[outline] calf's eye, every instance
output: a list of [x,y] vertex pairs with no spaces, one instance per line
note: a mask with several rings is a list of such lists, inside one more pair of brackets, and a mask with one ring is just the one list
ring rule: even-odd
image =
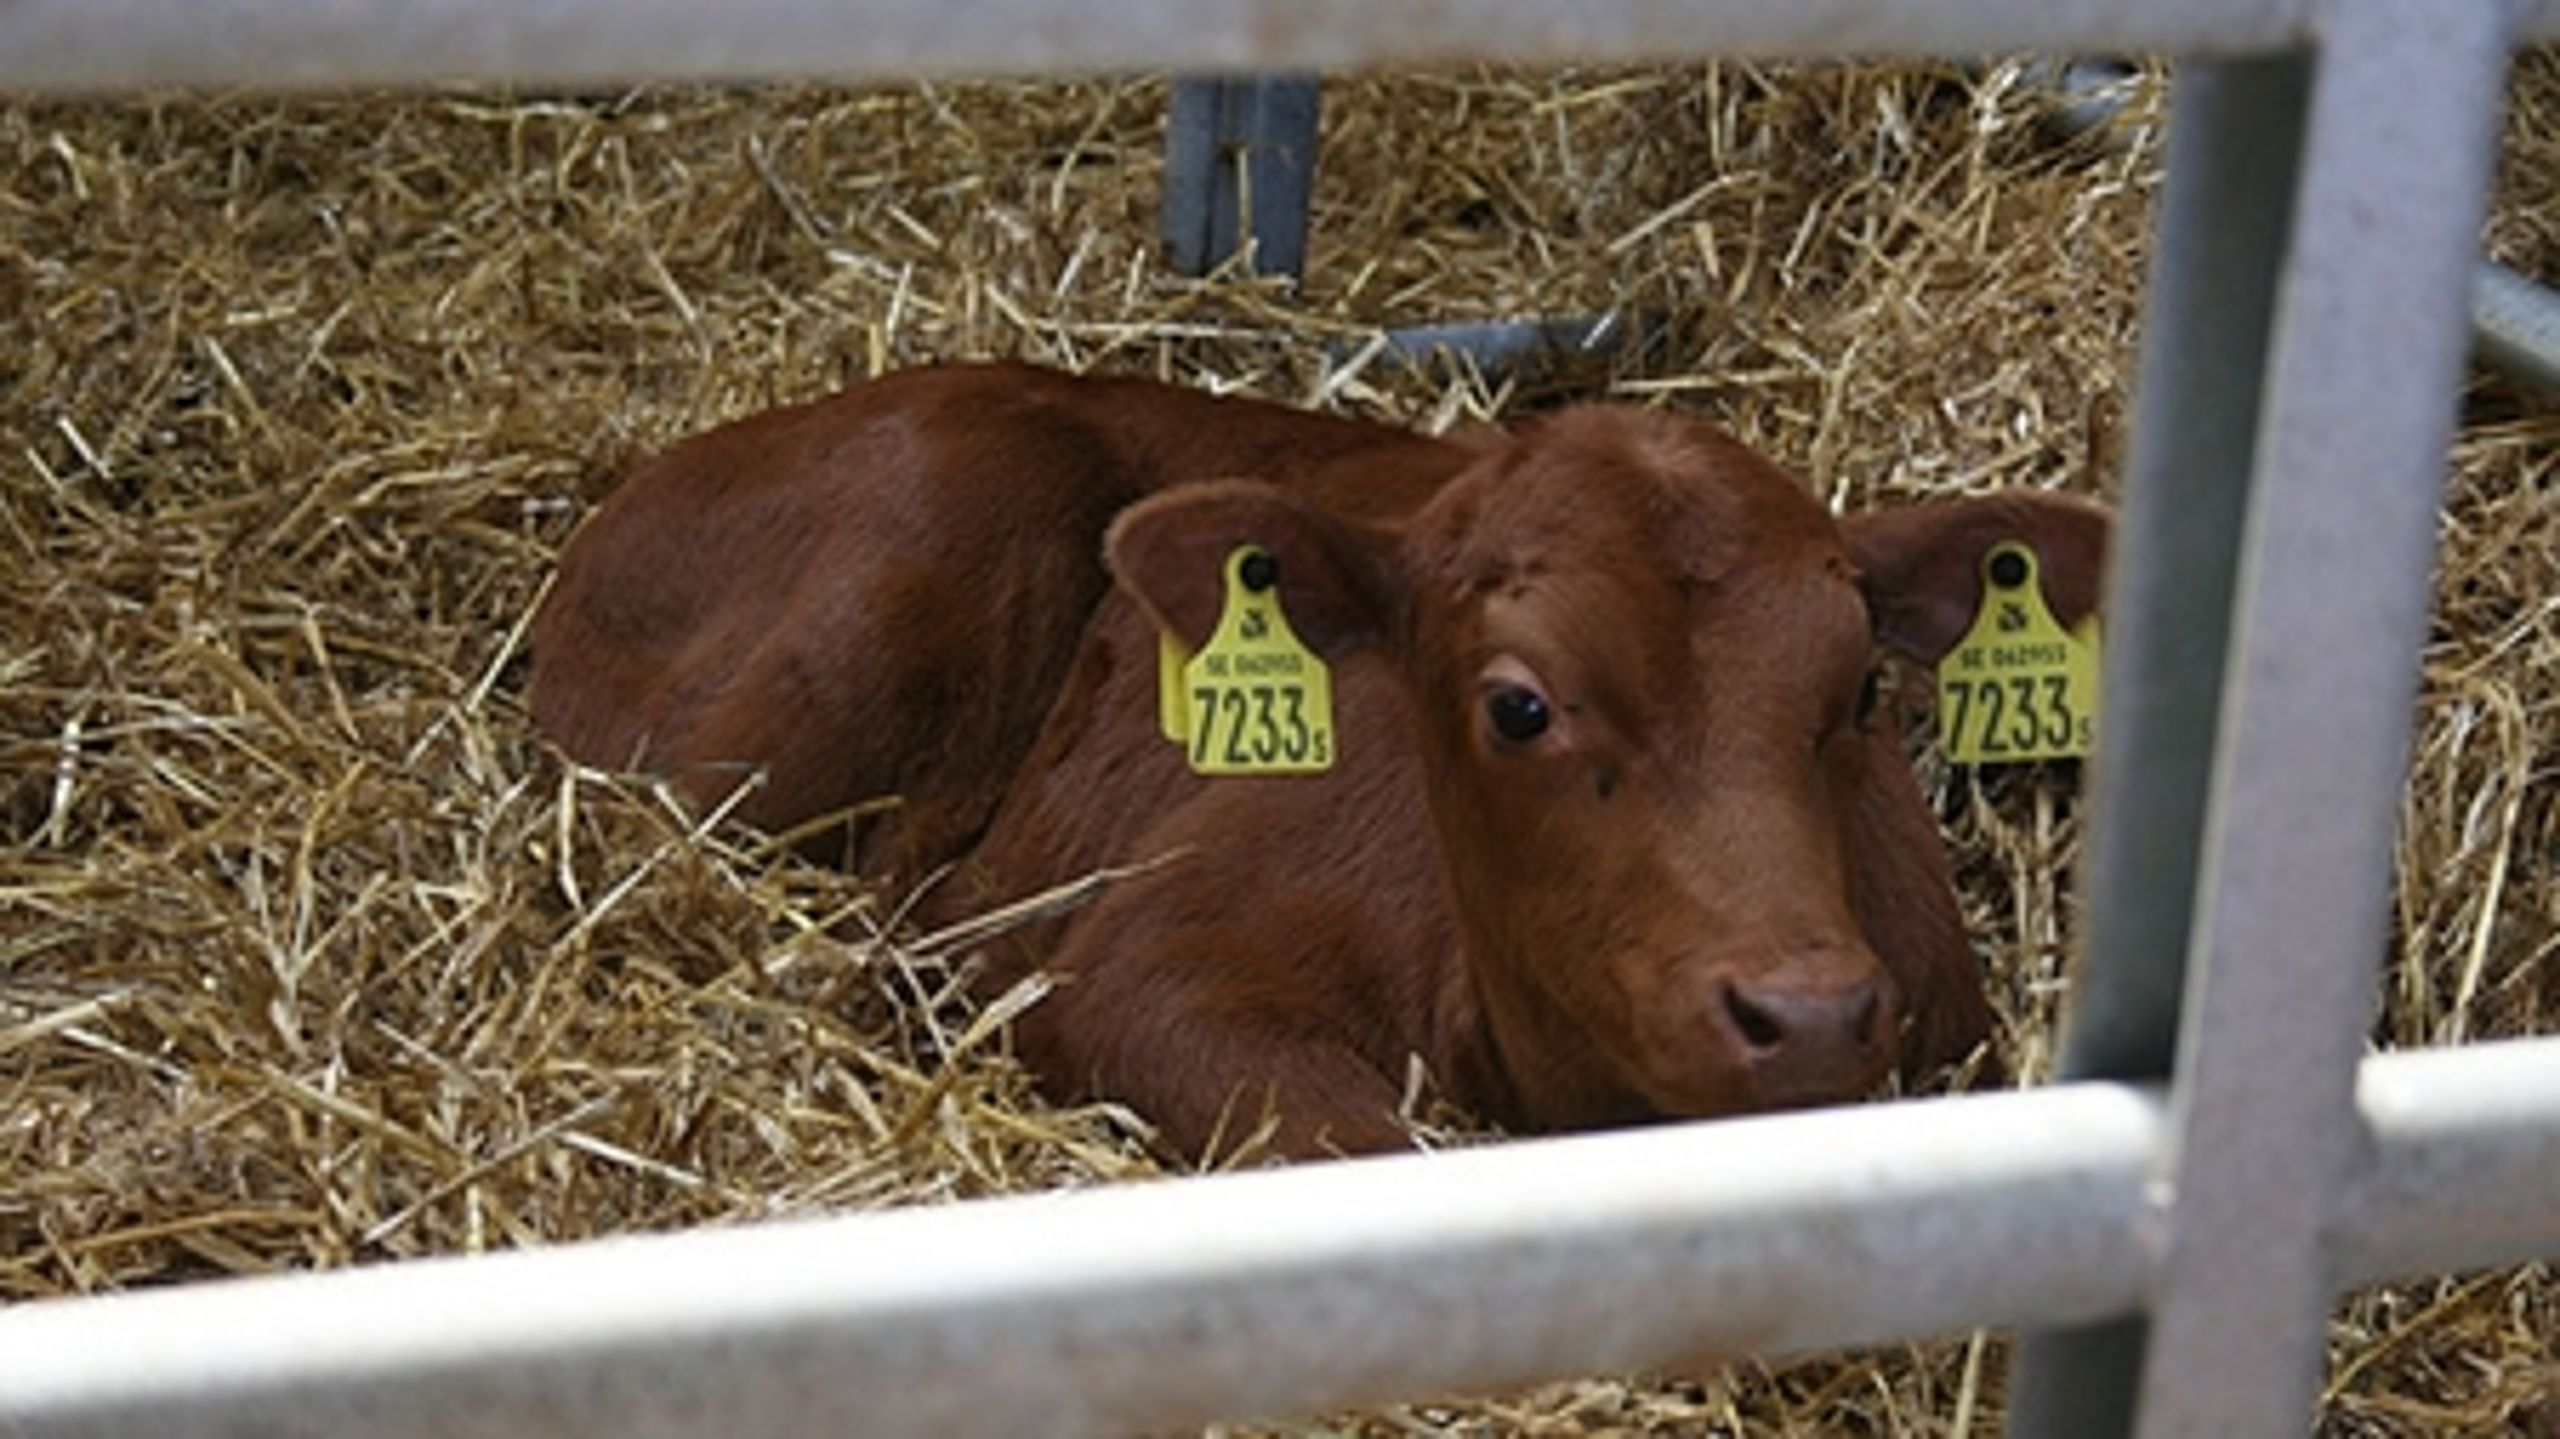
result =
[[1880,698],[1879,675],[1872,667],[1865,675],[1856,703],[1854,722],[1862,727],[1871,717],[1878,706]]
[[1511,685],[1494,689],[1485,698],[1486,715],[1494,733],[1505,742],[1524,745],[1534,741],[1547,731],[1552,721],[1549,703],[1540,693],[1525,686]]

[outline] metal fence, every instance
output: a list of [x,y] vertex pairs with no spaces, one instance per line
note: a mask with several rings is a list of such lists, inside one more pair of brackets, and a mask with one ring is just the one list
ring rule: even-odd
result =
[[983,0],[726,0],[0,0],[0,89],[403,83],[458,77],[530,83],[1145,68],[1313,70],[1354,64],[2142,50],[2182,61],[2115,581],[2088,941],[2061,1082],[2047,1089],[1065,1195],[23,1306],[0,1313],[0,1434],[783,1434],[838,1429],[1005,1435],[1174,1426],[1738,1351],[1791,1351],[1994,1324],[2026,1326],[2012,1431],[2056,1436],[2299,1434],[2317,1386],[2324,1316],[2338,1287],[2378,1277],[2560,1254],[2560,1038],[2363,1058],[2476,238],[2511,47],[2560,33],[2560,0]]

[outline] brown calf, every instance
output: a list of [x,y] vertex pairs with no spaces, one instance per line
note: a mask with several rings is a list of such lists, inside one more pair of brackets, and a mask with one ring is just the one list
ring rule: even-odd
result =
[[[1124,1098],[1193,1155],[1271,1107],[1287,1154],[1401,1146],[1394,1111],[1411,1056],[1460,1104],[1515,1129],[1576,1128],[1833,1101],[1966,1054],[1991,1024],[1942,849],[1874,683],[1880,651],[1933,663],[1969,624],[1988,547],[2014,537],[2037,548],[2050,607],[2069,625],[2093,608],[2107,520],[2087,503],[2024,492],[1836,520],[1797,482],[1704,423],[1632,408],[1585,406],[1467,445],[1175,388],[1002,366],[919,370],[710,432],[638,471],[573,540],[535,631],[534,716],[580,760],[660,770],[707,803],[761,771],[744,816],[780,831],[881,794],[905,803],[852,830],[851,863],[909,879],[961,860],[934,902],[947,911],[1138,859],[1175,857],[992,960],[994,987],[1044,963],[1062,983],[1017,1023],[1020,1053],[1054,1090]],[[1323,776],[1201,778],[1156,730],[1158,630],[1201,644],[1219,613],[1224,558],[1240,543],[1268,552],[1294,628],[1332,664],[1340,758]]]

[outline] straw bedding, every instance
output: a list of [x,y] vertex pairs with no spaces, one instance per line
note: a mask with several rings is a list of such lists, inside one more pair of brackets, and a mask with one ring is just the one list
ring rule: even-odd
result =
[[[561,540],[632,459],[685,432],[891,366],[1003,354],[1262,394],[1435,428],[1603,392],[1716,416],[1851,505],[2016,483],[2107,493],[2120,457],[2148,212],[2158,183],[2152,87],[2136,96],[2129,149],[2054,137],[2019,72],[1718,66],[1655,72],[1429,74],[1332,82],[1308,286],[1173,280],[1151,253],[1164,89],[1157,82],[274,101],[242,98],[0,106],[0,1292],[7,1300],[1130,1178],[1157,1172],[1127,1115],[1043,1104],[1006,1056],[1002,1021],[954,992],[970,937],[905,931],[897,905],[625,780],[546,760],[522,712],[523,626]],[[2484,383],[2458,449],[2376,1039],[2395,1045],[2560,1030],[2560,488],[2551,411]],[[1975,1339],[1680,1379],[1598,1379],[1331,1420],[1337,1431],[1983,1434],[2000,1415],[2001,1340]],[[2325,1433],[2484,1435],[2560,1425],[2560,1285],[2530,1269],[2362,1294],[2338,1310]],[[2049,1069],[2080,833],[2069,775],[1950,773],[1928,758],[2017,1072]],[[1622,355],[1523,382],[1395,365],[1364,342],[1381,325],[1608,309],[1646,315],[1651,339]],[[2559,278],[2560,68],[2536,56],[2520,70],[2493,250]]]

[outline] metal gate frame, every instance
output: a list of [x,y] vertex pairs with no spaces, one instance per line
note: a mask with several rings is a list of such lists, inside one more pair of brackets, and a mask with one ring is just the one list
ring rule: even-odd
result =
[[784,1434],[831,1427],[987,1435],[1153,1428],[1694,1358],[1874,1342],[1984,1324],[2027,1325],[2012,1432],[2041,1436],[2299,1434],[2317,1389],[2327,1305],[2346,1283],[2560,1254],[2560,1038],[2363,1058],[2463,347],[2465,299],[2511,47],[2560,33],[2560,0],[988,0],[873,0],[858,16],[813,0],[0,0],[0,91],[414,83],[460,76],[528,84],[1164,68],[1195,72],[1455,61],[1661,61],[1675,56],[2147,51],[2182,58],[2112,598],[2105,747],[2096,766],[2090,947],[2077,982],[2063,1081],[2049,1088],[1174,1183],[19,1306],[0,1313],[0,1434]]

